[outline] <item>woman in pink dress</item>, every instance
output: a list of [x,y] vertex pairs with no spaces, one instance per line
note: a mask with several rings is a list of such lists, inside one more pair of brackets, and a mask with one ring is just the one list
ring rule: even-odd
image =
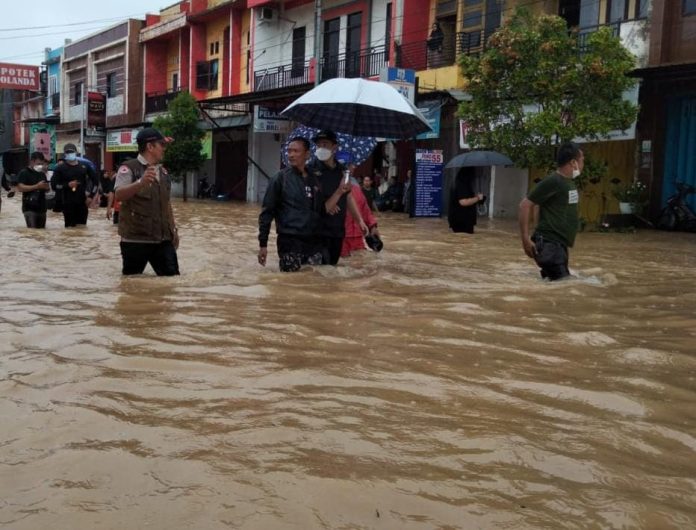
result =
[[[354,251],[366,249],[364,235],[361,231],[359,224],[354,220],[352,215],[345,215],[345,233],[341,253],[341,257],[349,256]],[[367,201],[359,186],[354,183],[352,185],[352,194],[353,198],[365,224],[367,225],[370,235],[379,236],[379,231],[377,227],[377,221],[367,202]]]

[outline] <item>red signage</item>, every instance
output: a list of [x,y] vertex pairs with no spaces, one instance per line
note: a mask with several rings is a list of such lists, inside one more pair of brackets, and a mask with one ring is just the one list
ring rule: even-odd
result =
[[106,95],[96,92],[88,92],[87,127],[105,127],[106,123]]
[[39,71],[39,67],[31,65],[23,65],[7,63],[0,63],[0,89],[14,89],[40,91]]

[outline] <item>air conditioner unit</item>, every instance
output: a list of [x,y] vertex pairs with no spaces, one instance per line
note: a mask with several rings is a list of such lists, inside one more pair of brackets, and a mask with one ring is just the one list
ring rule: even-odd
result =
[[269,22],[275,19],[276,13],[274,9],[267,7],[261,7],[258,12],[258,18],[259,22]]

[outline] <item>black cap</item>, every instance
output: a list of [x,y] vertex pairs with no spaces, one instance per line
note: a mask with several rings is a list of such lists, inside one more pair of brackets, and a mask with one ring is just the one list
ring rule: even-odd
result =
[[63,149],[64,154],[65,153],[70,152],[77,152],[77,148],[76,148],[75,144],[71,143],[66,143]]
[[150,142],[159,141],[165,141],[165,137],[155,128],[144,128],[137,134],[136,141],[139,145],[145,144]]
[[30,158],[31,161],[39,160],[46,161],[46,159],[43,153],[38,151],[36,151],[31,153]]
[[321,130],[314,136],[313,141],[315,144],[319,140],[325,139],[330,141],[335,144],[337,144],[337,136],[333,131],[329,130]]

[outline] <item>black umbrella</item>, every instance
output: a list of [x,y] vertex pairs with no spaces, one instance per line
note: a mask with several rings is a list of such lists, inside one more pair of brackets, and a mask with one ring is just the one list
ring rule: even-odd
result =
[[455,156],[446,164],[445,169],[450,169],[464,167],[506,166],[513,165],[512,160],[504,154],[493,151],[472,151]]

